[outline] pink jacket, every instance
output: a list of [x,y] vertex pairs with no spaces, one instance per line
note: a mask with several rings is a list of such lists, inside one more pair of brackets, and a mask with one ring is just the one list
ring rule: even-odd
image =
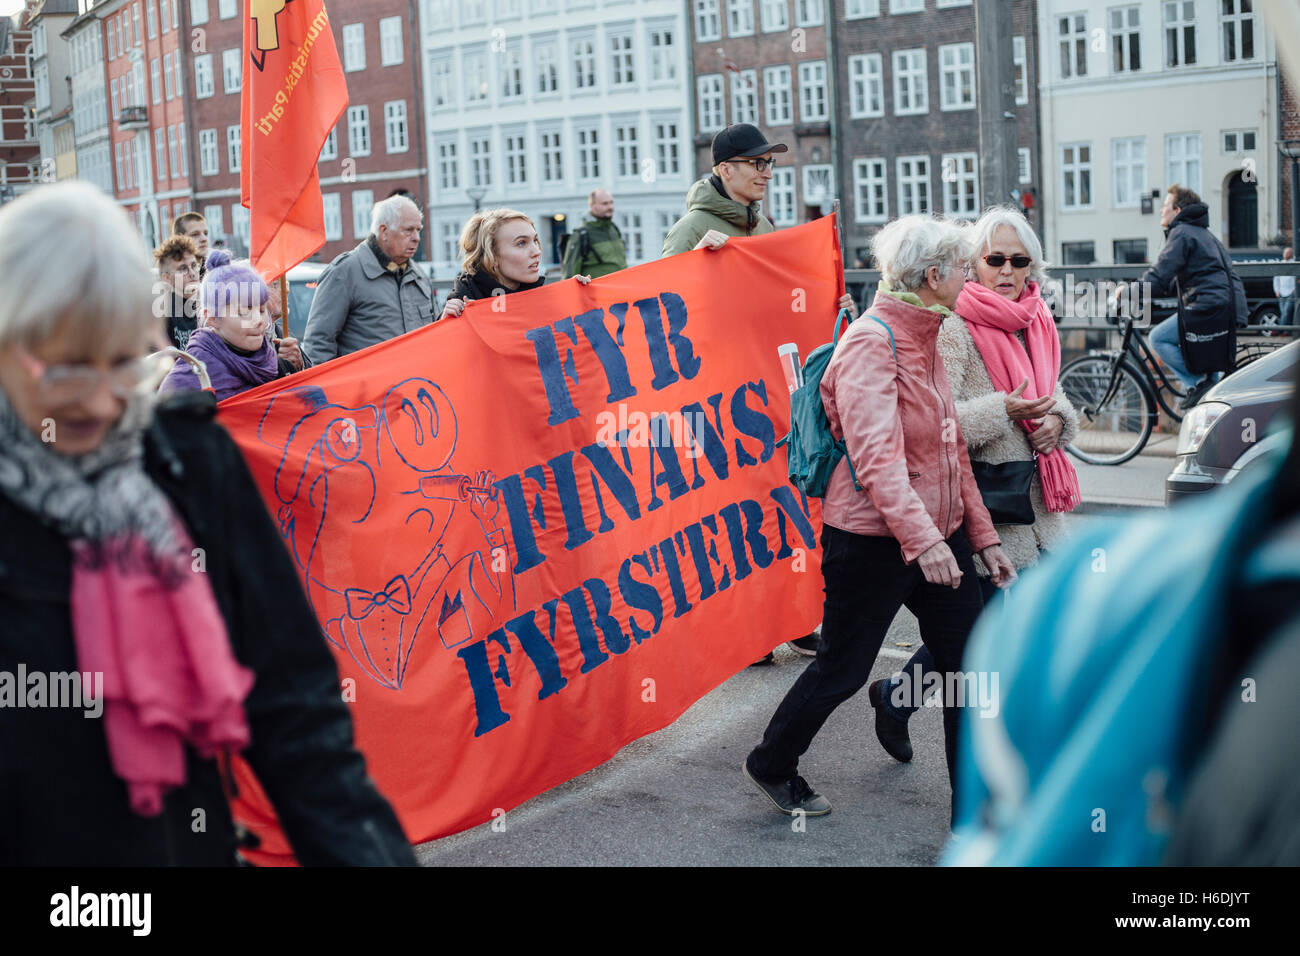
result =
[[[904,559],[910,563],[935,544],[948,538],[963,525],[971,546],[977,551],[1000,543],[975,482],[944,367],[937,353],[937,338],[942,319],[937,313],[878,292],[870,310],[849,326],[837,346],[821,380],[820,392],[834,438],[845,438],[849,458],[840,462],[831,478],[823,506],[823,522],[841,530],[868,536],[892,536],[899,541]],[[897,353],[896,361],[887,330],[866,315],[878,316],[892,331]],[[849,460],[864,491],[854,489]]]

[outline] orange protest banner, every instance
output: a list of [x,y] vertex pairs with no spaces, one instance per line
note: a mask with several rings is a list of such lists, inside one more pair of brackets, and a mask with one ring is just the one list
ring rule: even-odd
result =
[[[231,398],[220,409],[286,539],[325,637],[333,648],[369,771],[416,843],[473,826],[603,762],[628,742],[669,724],[700,697],[780,643],[808,633],[821,618],[820,509],[788,483],[782,439],[789,427],[789,396],[778,348],[793,341],[804,356],[829,337],[843,274],[831,216],[806,225],[616,272],[585,287],[572,280],[469,304],[464,314]],[[263,838],[258,863],[286,862],[290,853],[266,801],[244,767],[236,815]]]

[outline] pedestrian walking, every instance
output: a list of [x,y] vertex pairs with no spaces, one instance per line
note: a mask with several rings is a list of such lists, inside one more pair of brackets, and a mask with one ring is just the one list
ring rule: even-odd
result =
[[[269,289],[256,271],[247,263],[232,263],[228,250],[214,250],[207,261],[208,270],[201,289],[201,326],[190,336],[186,352],[204,363],[218,401],[300,370],[302,361],[296,341],[291,338],[280,340],[279,351],[269,335],[271,318]],[[179,360],[163,381],[159,391],[194,390],[202,388],[194,365]]]
[[627,268],[625,243],[617,226],[613,221],[614,199],[609,191],[597,188],[589,195],[589,208],[591,215],[570,236],[564,257],[563,267],[566,278],[584,275],[596,278]]
[[[871,242],[882,277],[869,314],[851,324],[839,341],[821,381],[820,392],[834,439],[846,441],[847,453],[832,475],[823,505],[822,566],[826,593],[820,649],[776,710],[760,743],[747,757],[742,771],[782,812],[818,815],[830,812],[831,805],[798,774],[798,762],[829,715],[865,684],[892,619],[904,604],[917,616],[922,638],[944,677],[959,670],[966,639],[983,605],[972,556],[977,550],[998,586],[1007,586],[1015,577],[976,486],[944,368],[937,356],[936,338],[962,287],[967,256],[963,232],[951,223],[912,215],[886,225]],[[954,700],[944,697],[945,749],[951,783],[955,767],[958,711]]]
[[[1290,326],[1294,321],[1296,298],[1296,277],[1292,275],[1278,275],[1273,278],[1273,291],[1279,302],[1279,324],[1283,326]],[[1286,263],[1294,262],[1294,251],[1292,247],[1285,247],[1282,256],[1282,261]]]
[[305,327],[303,350],[314,366],[423,327],[433,321],[433,292],[428,278],[410,261],[419,247],[424,218],[418,206],[406,196],[396,195],[373,205],[370,235],[355,248],[336,257],[320,277]]
[[[1053,316],[1040,294],[1040,284],[1046,276],[1041,243],[1021,212],[1013,206],[989,207],[973,227],[969,275],[956,302],[955,313],[944,319],[936,343],[954,399],[957,417],[972,462],[992,466],[982,472],[990,490],[1018,495],[1021,514],[1014,522],[1002,521],[994,513],[995,530],[1017,574],[1038,562],[1041,554],[1056,547],[1065,537],[1064,515],[1080,502],[1078,477],[1064,449],[1078,432],[1078,415],[1059,385],[1060,342]],[[886,751],[903,762],[913,755],[906,722],[917,709],[926,674],[935,669],[930,647],[922,645],[895,677],[873,682],[868,689],[878,739]],[[979,555],[973,559],[984,603],[990,605],[998,590]]]
[[[1209,231],[1208,207],[1193,190],[1174,184],[1168,188],[1162,207],[1161,220],[1167,239],[1155,264],[1140,279],[1154,298],[1178,293],[1178,314],[1166,319],[1149,332],[1149,341],[1159,357],[1188,390],[1180,408],[1190,409],[1216,381],[1215,373],[1231,370],[1236,350],[1227,346],[1235,341],[1235,329],[1247,320],[1245,293],[1240,279],[1232,269],[1222,243]],[[1206,371],[1191,372],[1188,360],[1189,346],[1199,353],[1209,351],[1212,364],[1222,366]]]
[[159,280],[165,287],[154,303],[155,314],[164,318],[167,336],[174,347],[184,351],[190,336],[197,326],[201,269],[197,246],[188,236],[171,236],[154,250],[154,258]]
[[[456,276],[441,318],[454,317],[462,314],[466,302],[540,288],[546,280],[540,269],[542,252],[540,239],[532,219],[518,210],[500,208],[476,212],[462,229],[460,246],[463,256],[461,273]],[[576,275],[578,281],[585,284],[591,281],[590,275]]]
[[87,866],[234,865],[238,838],[228,803],[231,755],[242,753],[268,795],[297,859],[305,865],[414,864],[413,854],[393,810],[369,780],[339,688],[340,677],[281,538],[235,444],[215,420],[213,398],[196,392],[157,401],[153,390],[166,353],[146,354],[158,327],[150,308],[150,265],[121,206],[84,182],[43,185],[0,211],[0,452],[0,673],[39,675],[60,694],[59,706],[0,706],[0,865]]

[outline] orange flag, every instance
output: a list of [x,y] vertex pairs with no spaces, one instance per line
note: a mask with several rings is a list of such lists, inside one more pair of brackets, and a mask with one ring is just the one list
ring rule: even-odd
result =
[[248,56],[242,89],[241,140],[241,202],[250,209],[250,257],[255,268],[271,282],[318,250],[326,241],[317,165],[319,154],[329,133],[348,104],[347,87],[323,0],[245,0],[244,48]]

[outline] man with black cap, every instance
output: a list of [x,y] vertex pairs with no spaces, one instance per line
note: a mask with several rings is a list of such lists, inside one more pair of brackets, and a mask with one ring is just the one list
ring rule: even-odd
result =
[[713,170],[711,175],[694,183],[687,195],[687,212],[672,228],[665,238],[663,255],[667,256],[700,248],[720,248],[730,236],[758,235],[774,231],[774,225],[760,212],[760,203],[773,174],[773,153],[787,153],[787,145],[770,143],[754,125],[736,124],[717,132],[712,143]]

